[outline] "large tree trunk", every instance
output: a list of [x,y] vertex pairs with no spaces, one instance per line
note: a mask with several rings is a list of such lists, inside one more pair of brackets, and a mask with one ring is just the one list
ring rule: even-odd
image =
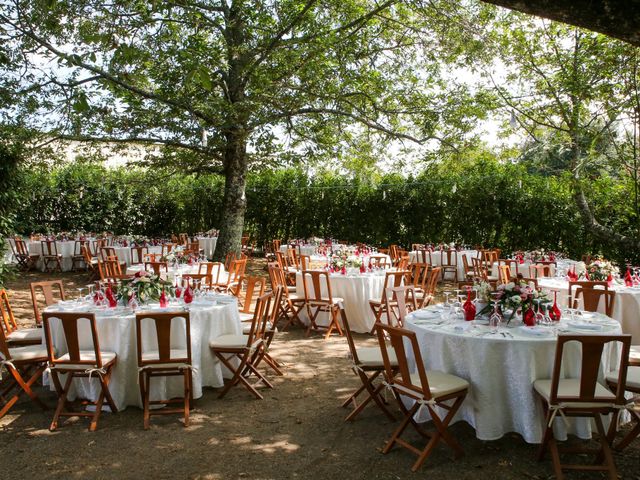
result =
[[239,254],[241,250],[241,240],[244,227],[244,218],[246,207],[246,197],[245,192],[247,168],[246,148],[247,138],[245,131],[241,127],[226,133],[226,146],[224,162],[225,176],[225,187],[223,205],[222,220],[220,226],[220,236],[217,243],[215,254],[215,260],[224,260],[227,253],[232,252]]

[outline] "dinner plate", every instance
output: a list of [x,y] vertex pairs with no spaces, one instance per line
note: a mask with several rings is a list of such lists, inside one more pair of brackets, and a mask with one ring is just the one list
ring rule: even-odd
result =
[[603,326],[604,325],[590,322],[570,321],[566,325],[571,329],[578,330],[595,331],[599,331],[603,330]]
[[413,317],[417,319],[427,319],[440,318],[440,313],[432,310],[417,310],[413,312]]
[[537,326],[530,327],[528,326],[521,326],[517,328],[518,332],[522,334],[527,336],[538,337],[548,337],[553,335],[553,331],[547,327]]

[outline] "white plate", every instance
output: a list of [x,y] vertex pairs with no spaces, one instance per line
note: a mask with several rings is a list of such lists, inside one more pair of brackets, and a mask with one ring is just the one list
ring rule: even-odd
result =
[[550,329],[545,327],[537,326],[530,327],[526,326],[521,326],[517,328],[518,332],[522,334],[527,336],[540,337],[550,337],[554,332]]
[[584,322],[576,321],[570,321],[566,323],[570,329],[588,331],[599,331],[603,330],[603,325],[595,323]]
[[429,319],[438,318],[440,317],[440,313],[435,311],[429,310],[417,310],[413,312],[413,317],[417,319]]

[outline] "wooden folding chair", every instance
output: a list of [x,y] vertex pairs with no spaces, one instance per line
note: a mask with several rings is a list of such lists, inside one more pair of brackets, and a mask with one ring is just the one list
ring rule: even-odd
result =
[[[330,278],[328,272],[312,270],[304,270],[302,274],[303,285],[305,301],[309,320],[309,324],[305,336],[309,336],[312,330],[318,331],[321,329],[326,329],[325,340],[328,339],[334,329],[342,336],[342,330],[338,320],[339,312],[339,304],[343,302],[342,298],[332,296]],[[329,317],[329,326],[324,326],[318,325],[316,321],[320,313],[327,313]]]
[[463,276],[464,276],[463,280],[466,281],[472,280],[476,277],[473,267],[469,265],[469,260],[466,254],[462,254],[461,256],[463,264]]
[[132,246],[131,249],[131,265],[136,265],[140,264],[145,263],[145,255],[149,255],[149,249],[145,246]]
[[373,268],[385,268],[383,269],[391,268],[391,265],[388,260],[390,258],[386,255],[372,254],[369,258],[370,263]]
[[425,283],[421,289],[416,289],[415,293],[415,297],[418,309],[424,308],[429,305],[435,296],[438,281],[439,281],[441,273],[441,267],[435,267],[430,270]]
[[176,244],[177,243],[163,243],[161,247],[161,256],[165,256],[169,254],[175,248]]
[[257,367],[261,361],[264,361],[276,374],[280,376],[284,375],[280,363],[273,358],[270,353],[270,347],[277,331],[277,321],[280,313],[279,310],[285,288],[280,284],[272,293],[271,310],[269,314],[269,319],[266,325],[266,329],[264,333],[264,348],[256,354],[256,358],[253,360],[253,364]]
[[[343,306],[340,306],[340,316],[349,348],[353,371],[359,377],[361,384],[342,404],[343,409],[352,404],[353,410],[346,416],[345,421],[353,420],[372,400],[390,420],[395,421],[395,417],[387,407],[387,403],[382,394],[385,385],[383,381],[375,382],[381,374],[384,374],[385,368],[380,347],[357,347],[350,328]],[[397,369],[397,361],[394,353],[391,353],[390,362],[395,375]],[[363,393],[367,394],[362,402],[358,404],[358,397]]]
[[42,318],[38,303],[40,302],[39,297],[41,296],[44,302],[44,306],[47,307],[65,300],[64,286],[61,280],[52,280],[54,281],[32,282],[30,285],[31,296],[35,319],[38,325],[42,323]]
[[33,402],[46,411],[47,406],[41,401],[33,390],[32,385],[41,377],[47,366],[47,349],[40,345],[23,346],[10,348],[4,330],[0,327],[0,368],[4,367],[9,375],[1,378],[0,385],[0,419],[8,412],[18,400],[23,393],[29,396]]
[[[57,407],[50,428],[51,432],[57,428],[60,417],[82,416],[91,418],[89,427],[89,431],[95,431],[102,411],[102,403],[106,400],[112,412],[117,412],[117,408],[109,390],[109,384],[112,372],[117,360],[117,356],[115,352],[100,350],[95,315],[91,313],[59,312],[44,312],[43,317],[44,328],[51,375],[56,391],[59,397]],[[95,412],[83,411],[78,412],[67,410],[67,398],[74,378],[82,378],[95,379],[99,382],[101,391],[96,401],[84,400],[82,404],[95,406]],[[52,340],[51,323],[53,319],[61,322],[68,353],[58,354]],[[90,345],[88,349],[81,346],[79,335],[79,328],[82,322],[87,322],[90,330]],[[63,388],[59,376],[67,374],[65,383]]]
[[12,346],[38,345],[42,344],[43,337],[41,328],[19,328],[14,316],[7,291],[4,289],[0,289],[0,315],[2,322],[0,327],[4,332],[7,343]]
[[454,283],[458,281],[457,250],[447,249],[449,250],[442,250],[440,253],[441,259],[440,268],[441,266],[442,280],[445,281],[447,273],[453,273],[453,277]]
[[[386,454],[397,444],[418,455],[418,460],[411,466],[414,472],[421,466],[438,442],[443,441],[453,450],[456,458],[463,454],[462,447],[446,429],[460,407],[468,392],[469,384],[465,379],[439,371],[426,371],[424,365],[415,332],[378,323],[376,328],[387,380],[405,418],[381,451]],[[400,438],[410,424],[422,435],[430,440],[422,450]],[[435,431],[426,431],[413,417],[424,409],[429,412]],[[444,419],[440,418],[434,407],[439,407],[449,411]],[[389,344],[395,354],[397,366],[392,362],[392,355],[384,336],[389,337]],[[416,371],[412,374],[409,369],[410,359],[415,361]],[[413,405],[407,408],[402,398],[413,400]],[[446,403],[452,400],[452,404]]]
[[271,263],[268,266],[272,292],[276,290],[278,286],[282,286],[283,292],[280,303],[278,304],[279,312],[276,322],[281,318],[285,318],[285,323],[280,330],[283,331],[293,324],[304,326],[299,316],[300,311],[305,307],[305,299],[292,291],[290,287],[286,284],[285,275],[282,269],[275,263]]
[[144,265],[145,270],[152,272],[156,275],[160,276],[162,272],[167,273],[168,271],[168,262],[159,261],[161,262],[155,261],[157,262],[145,262]]
[[85,257],[83,249],[90,248],[90,242],[87,240],[76,240],[74,243],[74,249],[72,257],[72,265],[71,269],[75,271],[82,268],[84,263],[84,269],[88,268]]
[[[375,317],[375,321],[380,322],[383,315],[390,315],[387,310],[388,306],[386,300],[386,291],[388,287],[397,287],[403,284],[405,280],[410,273],[409,271],[402,270],[400,271],[386,272],[380,300],[369,299],[369,306]],[[371,331],[372,334],[375,330],[375,324]]]
[[214,288],[219,291],[225,293],[231,293],[233,289],[237,286],[238,282],[245,272],[246,268],[247,258],[241,258],[232,261],[227,274],[225,281],[219,281],[218,283],[214,284]]
[[568,281],[568,307],[573,308],[575,295],[574,288],[593,289],[597,289],[608,290],[608,283],[605,281]]
[[[257,399],[264,399],[261,393],[254,387],[263,382],[269,389],[274,387],[256,367],[253,362],[261,355],[265,348],[264,339],[264,334],[269,317],[271,301],[271,294],[265,294],[258,299],[255,310],[251,328],[248,334],[233,335],[233,334],[222,335],[212,340],[209,344],[211,351],[222,363],[227,368],[233,373],[233,377],[227,382],[218,397],[223,398],[233,386],[242,383]],[[258,380],[253,384],[249,383],[249,379],[253,374]]]
[[[189,413],[193,401],[192,380],[192,366],[190,324],[190,313],[179,311],[162,313],[156,312],[141,312],[136,314],[137,359],[140,391],[143,404],[144,429],[148,429],[151,415],[183,414],[185,427],[189,426]],[[182,375],[184,383],[184,393],[182,398],[177,398],[154,400],[150,399],[150,386],[151,378],[158,377],[170,377]],[[183,322],[185,334],[184,344],[177,348],[178,342],[172,338],[172,325],[174,321]],[[150,332],[155,332],[155,341],[153,345],[158,347],[147,350],[143,349],[143,330]],[[181,403],[183,408],[170,408],[171,404]],[[159,404],[163,408],[150,408]]]
[[580,287],[575,290],[573,308],[581,308],[584,310],[591,312],[599,312],[602,301],[604,301],[603,309],[605,314],[610,317],[612,316],[616,292],[616,291],[591,288],[584,288]]
[[232,288],[231,293],[237,298],[241,322],[250,323],[243,328],[243,333],[248,333],[253,317],[255,303],[264,293],[266,285],[266,281],[264,278],[255,276],[246,276],[242,275],[238,281],[237,285]]
[[[534,389],[539,396],[545,413],[543,439],[537,456],[540,462],[548,449],[551,453],[554,471],[557,479],[564,479],[563,470],[605,471],[611,480],[617,480],[617,473],[610,446],[620,410],[624,408],[626,402],[624,397],[631,337],[630,335],[558,335],[554,367],[551,379],[538,379],[533,384]],[[591,417],[595,423],[599,435],[600,449],[572,448],[561,451],[556,442],[553,431],[553,421],[558,417]],[[617,389],[614,394],[598,381],[604,347],[611,342],[619,342],[622,347],[618,370]],[[581,365],[577,378],[564,378],[563,357],[566,345],[575,341]],[[596,455],[596,461],[604,461],[600,464],[562,464],[559,456],[562,452]],[[613,414],[612,422],[609,434],[605,433],[601,416]]]
[[23,239],[19,237],[15,237],[12,242],[10,242],[13,252],[14,257],[18,263],[19,267],[25,271],[29,271],[36,268],[38,260],[40,259],[40,254],[30,254],[27,244]]
[[220,283],[220,273],[224,271],[224,266],[222,262],[201,262],[198,267],[198,274],[205,274],[211,276],[211,286]]
[[412,285],[402,285],[394,287],[387,287],[385,290],[384,300],[387,313],[387,324],[400,327],[404,327],[404,321],[408,312],[417,310],[417,305],[415,289]]
[[512,280],[511,271],[511,267],[508,265],[499,265],[499,269],[498,271],[500,284],[505,285],[511,282]]
[[[57,244],[56,240],[41,240],[42,258],[45,272],[53,272],[56,268],[62,273],[62,254],[58,253]],[[54,262],[54,268],[50,270],[50,264]]]
[[98,258],[92,256],[90,247],[88,241],[87,244],[81,247],[81,251],[86,270],[88,270],[90,275],[90,281],[93,281],[99,278]]

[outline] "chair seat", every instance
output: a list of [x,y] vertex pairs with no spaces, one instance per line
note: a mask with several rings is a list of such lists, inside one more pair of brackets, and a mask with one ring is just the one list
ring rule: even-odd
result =
[[[368,367],[384,367],[383,359],[380,347],[364,347],[360,348],[357,348],[357,354],[361,366]],[[398,364],[397,358],[394,350],[388,349],[389,359],[392,366],[397,366]]]
[[632,363],[640,363],[640,345],[632,345],[630,349],[629,361]]
[[32,345],[21,347],[9,348],[9,353],[12,359],[11,360],[24,362],[29,361],[44,361],[48,360],[48,353],[46,347],[39,345]]
[[[243,336],[247,335],[250,333],[251,329],[251,324],[247,324],[243,326]],[[271,322],[267,322],[267,330],[271,330]],[[246,340],[245,343],[246,345]]]
[[[175,368],[179,365],[184,365],[187,357],[187,349],[170,349],[170,355],[171,359],[179,359],[176,361],[170,361],[165,363],[153,364],[147,365],[152,369],[160,369]],[[146,362],[160,359],[159,358],[159,353],[156,349],[151,351],[147,351],[142,354],[142,363]]]
[[[426,371],[430,392],[434,400],[454,393],[463,391],[469,388],[469,383],[465,380],[459,377],[436,370],[430,370]],[[420,385],[420,378],[417,373],[413,373],[411,376],[412,383],[416,385]]]
[[499,279],[498,277],[492,276],[487,276],[486,279],[488,281],[498,281]]
[[240,334],[225,334],[227,335],[222,335],[210,341],[209,344],[210,348],[241,348],[246,347],[247,343],[247,336]]
[[[595,396],[610,399],[610,401],[594,402],[589,403],[579,402],[563,402],[563,406],[571,408],[593,408],[604,407],[611,404],[616,399],[615,395],[604,386],[598,382],[596,386]],[[562,379],[559,381],[558,392],[558,396],[569,396],[580,397],[580,379]],[[548,402],[551,394],[551,379],[541,379],[535,381],[533,385],[536,392],[539,394]]]
[[[329,298],[327,298],[323,297],[318,300],[317,299],[313,299],[309,300],[309,304],[312,306],[324,304],[326,304],[329,302]],[[344,299],[340,297],[332,297],[333,305],[344,302]]]
[[[91,368],[91,364],[58,364],[54,367],[60,369],[81,370],[85,370]],[[107,351],[100,351],[103,366],[107,365],[115,361],[117,356],[115,352]],[[94,351],[84,351],[80,350],[80,360],[85,361],[96,362],[96,357]],[[68,353],[58,358],[59,361],[69,361],[70,357]]]
[[301,296],[295,293],[290,293],[289,292],[288,297],[291,301],[297,302],[301,302],[305,301],[304,296]]
[[[628,367],[627,373],[626,386],[628,389],[632,389],[640,393],[640,366],[633,367]],[[606,378],[609,383],[617,384],[618,379],[619,371],[609,373]]]
[[7,336],[7,340],[10,342],[40,341],[41,341],[43,337],[42,332],[44,331],[40,328],[26,328],[22,329],[19,329],[12,332]]
[[252,313],[246,313],[240,312],[239,315],[242,322],[252,321],[254,314]]
[[287,286],[287,290],[289,293],[290,294],[295,294],[296,290],[296,286]]

